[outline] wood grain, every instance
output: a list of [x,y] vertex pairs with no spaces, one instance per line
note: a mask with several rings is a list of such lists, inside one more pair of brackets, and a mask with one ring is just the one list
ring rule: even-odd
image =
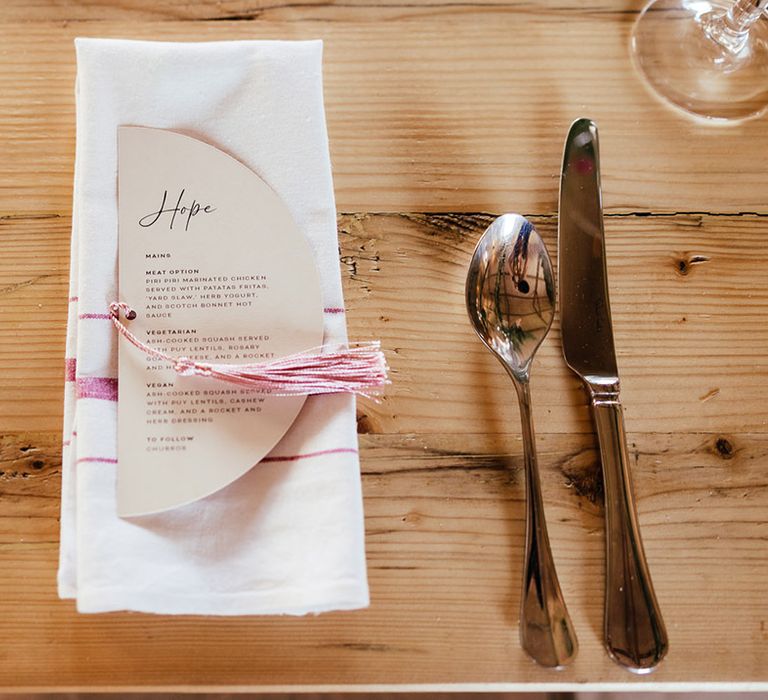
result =
[[[466,688],[679,688],[713,689],[720,683],[768,689],[768,604],[767,600],[768,424],[768,212],[764,191],[768,130],[763,119],[724,129],[692,122],[659,105],[635,76],[628,53],[629,32],[644,0],[419,0],[301,0],[297,3],[261,0],[4,0],[0,10],[0,494],[0,690],[215,690]],[[382,404],[360,402],[358,411],[372,604],[370,610],[302,619],[169,617],[129,614],[82,616],[56,597],[61,448],[61,412],[74,136],[74,36],[115,36],[154,39],[322,38],[325,42],[325,97],[339,215],[340,258],[351,337],[383,339],[394,381]],[[509,380],[468,328],[463,299],[465,269],[475,242],[496,213],[513,210],[530,215],[555,256],[556,204],[562,140],[572,118],[592,116],[600,125],[611,301],[640,521],[655,584],[671,637],[671,655],[650,679],[631,677],[609,661],[601,648],[603,555],[602,488],[592,427],[579,381],[563,365],[557,319],[534,364],[532,388],[547,515],[560,578],[582,645],[575,666],[557,675],[534,666],[519,649],[517,623],[524,528],[519,418]]]
[[[768,389],[768,258],[768,217],[693,216],[665,217],[611,216],[605,221],[615,334],[628,428],[633,431],[721,432],[725,435],[765,430]],[[404,214],[396,215],[344,215],[339,218],[340,255],[351,334],[358,339],[382,338],[395,380],[382,404],[360,404],[364,431],[380,433],[436,432],[441,433],[518,432],[518,414],[512,388],[501,368],[470,331],[464,306],[464,284],[467,264],[477,238],[492,219],[492,215]],[[69,217],[0,220],[0,338],[0,415],[7,430],[54,429],[60,424],[68,263]],[[537,356],[532,379],[535,418],[543,432],[592,432],[592,425],[580,384],[562,361],[558,318]],[[533,218],[552,253],[556,255],[556,226],[552,217]]]
[[0,22],[87,21],[241,21],[272,19],[286,19],[300,21],[321,16],[343,20],[359,16],[371,16],[378,12],[391,8],[402,11],[423,8],[427,12],[450,5],[479,10],[489,6],[503,6],[521,14],[536,15],[561,14],[567,12],[583,16],[600,15],[614,16],[637,12],[644,6],[644,0],[543,0],[533,3],[527,0],[485,0],[478,2],[463,0],[426,0],[417,3],[398,0],[304,0],[300,2],[267,0],[153,0],[118,0],[108,4],[78,0],[59,0],[53,4],[48,0],[5,0],[0,9]]
[[[603,542],[595,448],[591,436],[539,435],[539,450],[554,553],[581,642],[581,653],[573,667],[556,675],[535,667],[518,648],[516,627],[524,526],[521,445],[515,436],[463,434],[361,436],[368,556],[373,606],[368,611],[325,615],[315,618],[173,618],[134,614],[76,616],[71,603],[56,602],[54,574],[57,552],[58,434],[35,433],[6,438],[0,445],[0,576],[2,621],[0,687],[35,686],[137,688],[325,684],[587,682],[643,683],[607,661],[601,646]],[[768,487],[763,466],[768,453],[766,434],[742,434],[726,449],[710,434],[630,434],[640,515],[647,551],[672,640],[670,655],[652,679],[658,683],[761,679],[765,668],[768,609],[765,598]]]
[[294,20],[133,22],[128,20],[8,22],[0,26],[0,141],[5,149],[0,164],[0,213],[62,214],[70,208],[74,136],[74,36],[103,36],[177,40],[216,40],[249,38],[324,39],[326,103],[338,207],[343,211],[516,211],[541,214],[555,211],[563,139],[570,121],[579,116],[593,117],[601,127],[602,171],[608,212],[765,212],[764,175],[768,135],[760,120],[725,129],[699,124],[665,109],[647,92],[634,72],[627,50],[634,12],[575,12],[572,2],[564,11],[552,3],[540,14],[533,3],[524,11],[518,6],[397,6],[360,16],[344,7],[329,6],[327,18],[299,8]]

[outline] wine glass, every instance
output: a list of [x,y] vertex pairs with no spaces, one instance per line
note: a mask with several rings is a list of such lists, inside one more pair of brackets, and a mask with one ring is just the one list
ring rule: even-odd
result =
[[642,12],[633,30],[631,48],[637,67],[651,88],[667,101],[691,114],[717,120],[740,120],[758,116],[768,108],[768,21],[759,19],[768,5],[768,0],[652,0]]

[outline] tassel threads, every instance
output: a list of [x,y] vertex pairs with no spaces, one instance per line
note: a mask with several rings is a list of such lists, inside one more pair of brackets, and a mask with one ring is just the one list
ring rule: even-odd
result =
[[352,393],[371,398],[379,396],[387,383],[388,367],[378,341],[334,346],[324,345],[302,352],[261,363],[247,364],[218,364],[181,357],[176,358],[146,344],[137,338],[120,320],[120,311],[129,320],[136,319],[136,312],[124,302],[112,302],[109,306],[111,320],[117,331],[133,345],[150,356],[168,362],[179,376],[202,376],[265,391],[277,396],[313,395],[337,393]]

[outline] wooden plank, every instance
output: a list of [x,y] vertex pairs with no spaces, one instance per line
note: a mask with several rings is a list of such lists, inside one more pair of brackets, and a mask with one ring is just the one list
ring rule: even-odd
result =
[[[626,415],[630,431],[765,431],[768,388],[768,290],[766,235],[768,220],[763,217],[680,216],[676,217],[609,217],[606,221],[606,242],[614,328]],[[422,432],[505,432],[517,430],[516,399],[505,373],[470,331],[464,305],[466,267],[476,240],[491,217],[446,215],[350,216],[341,218],[342,261],[347,269],[346,296],[353,335],[381,337],[390,354],[394,384],[382,406],[364,407],[370,423],[380,432],[409,432],[408,425],[417,425]],[[591,432],[591,422],[579,380],[566,368],[561,353],[558,316],[533,365],[532,386],[535,419],[547,432]],[[555,219],[533,219],[554,257],[557,249]]]
[[325,95],[338,205],[342,211],[518,211],[541,214],[555,212],[563,138],[569,123],[578,116],[592,116],[601,126],[605,204],[611,212],[766,212],[763,183],[768,134],[761,119],[725,129],[700,124],[666,109],[648,93],[633,70],[627,50],[634,12],[578,13],[557,4],[538,14],[533,6],[394,7],[346,20],[343,8],[328,9],[329,17],[310,18],[302,7],[294,20],[179,22],[10,22],[0,25],[0,140],[4,145],[0,168],[0,213],[66,214],[70,206],[74,141],[74,37],[80,35],[176,40],[284,39],[325,39]]
[[[768,217],[729,217],[707,216],[645,217],[607,217],[606,228],[612,308],[628,429],[632,431],[720,432],[724,437],[765,430],[768,389],[768,248]],[[402,215],[344,215],[339,218],[340,256],[351,336],[358,339],[381,338],[389,356],[393,382],[382,404],[360,401],[360,430],[373,433],[517,433],[519,420],[513,390],[503,370],[473,335],[466,317],[463,292],[467,264],[476,240],[493,217],[486,215]],[[68,263],[68,217],[0,220],[0,424],[7,430],[56,430],[60,424]],[[544,433],[592,433],[591,421],[578,379],[563,365],[557,318],[534,363],[532,383],[535,419]],[[554,257],[556,250],[555,220],[546,217],[534,219]]]
[[525,0],[485,0],[481,3],[462,0],[424,0],[418,4],[404,5],[401,0],[305,0],[301,2],[264,0],[198,0],[194,3],[187,0],[114,0],[109,3],[84,3],[80,0],[6,0],[0,7],[0,22],[91,21],[165,21],[176,20],[199,21],[247,21],[257,19],[286,19],[302,21],[308,18],[328,17],[339,21],[390,8],[412,10],[419,6],[429,11],[432,6],[455,5],[480,10],[490,5],[509,7],[518,12],[535,15],[570,12],[582,15],[637,13],[642,7],[645,0],[630,0],[620,4],[612,0],[543,0],[535,3]]
[[[30,433],[6,436],[0,443],[0,658],[0,688],[91,686],[119,689],[200,685],[207,687],[324,684],[530,682],[575,684],[601,681],[637,687],[644,681],[621,670],[606,658],[601,645],[603,529],[594,444],[590,436],[540,434],[538,441],[550,534],[562,584],[579,636],[582,650],[574,666],[558,675],[537,667],[522,654],[517,641],[517,615],[524,529],[521,443],[515,435],[365,435],[361,437],[368,557],[373,604],[370,610],[300,619],[168,617],[134,614],[77,616],[71,602],[58,602],[55,593],[59,435]],[[693,682],[766,681],[768,601],[765,596],[768,489],[763,466],[768,455],[766,434],[742,434],[727,448],[717,444],[717,434],[630,433],[632,463],[646,548],[671,638],[670,656],[651,679],[656,683]]]
[[64,344],[67,312],[69,259],[69,217],[11,217],[0,217],[0,403],[0,430],[51,430],[60,427],[63,396],[61,389],[64,378]]

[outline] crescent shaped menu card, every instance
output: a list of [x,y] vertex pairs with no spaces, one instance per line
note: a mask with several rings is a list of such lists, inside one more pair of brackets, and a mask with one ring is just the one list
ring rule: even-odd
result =
[[[310,247],[281,198],[261,178],[235,158],[202,141],[168,130],[129,126],[118,128],[119,300],[136,310],[136,318],[127,322],[132,333],[149,346],[178,357],[225,364],[253,364],[305,350],[323,344],[323,316],[320,283]],[[276,445],[295,419],[305,400],[304,396],[282,397],[206,377],[177,375],[167,362],[153,358],[119,337],[117,514],[124,517],[160,512],[201,499],[232,483],[255,465]]]

